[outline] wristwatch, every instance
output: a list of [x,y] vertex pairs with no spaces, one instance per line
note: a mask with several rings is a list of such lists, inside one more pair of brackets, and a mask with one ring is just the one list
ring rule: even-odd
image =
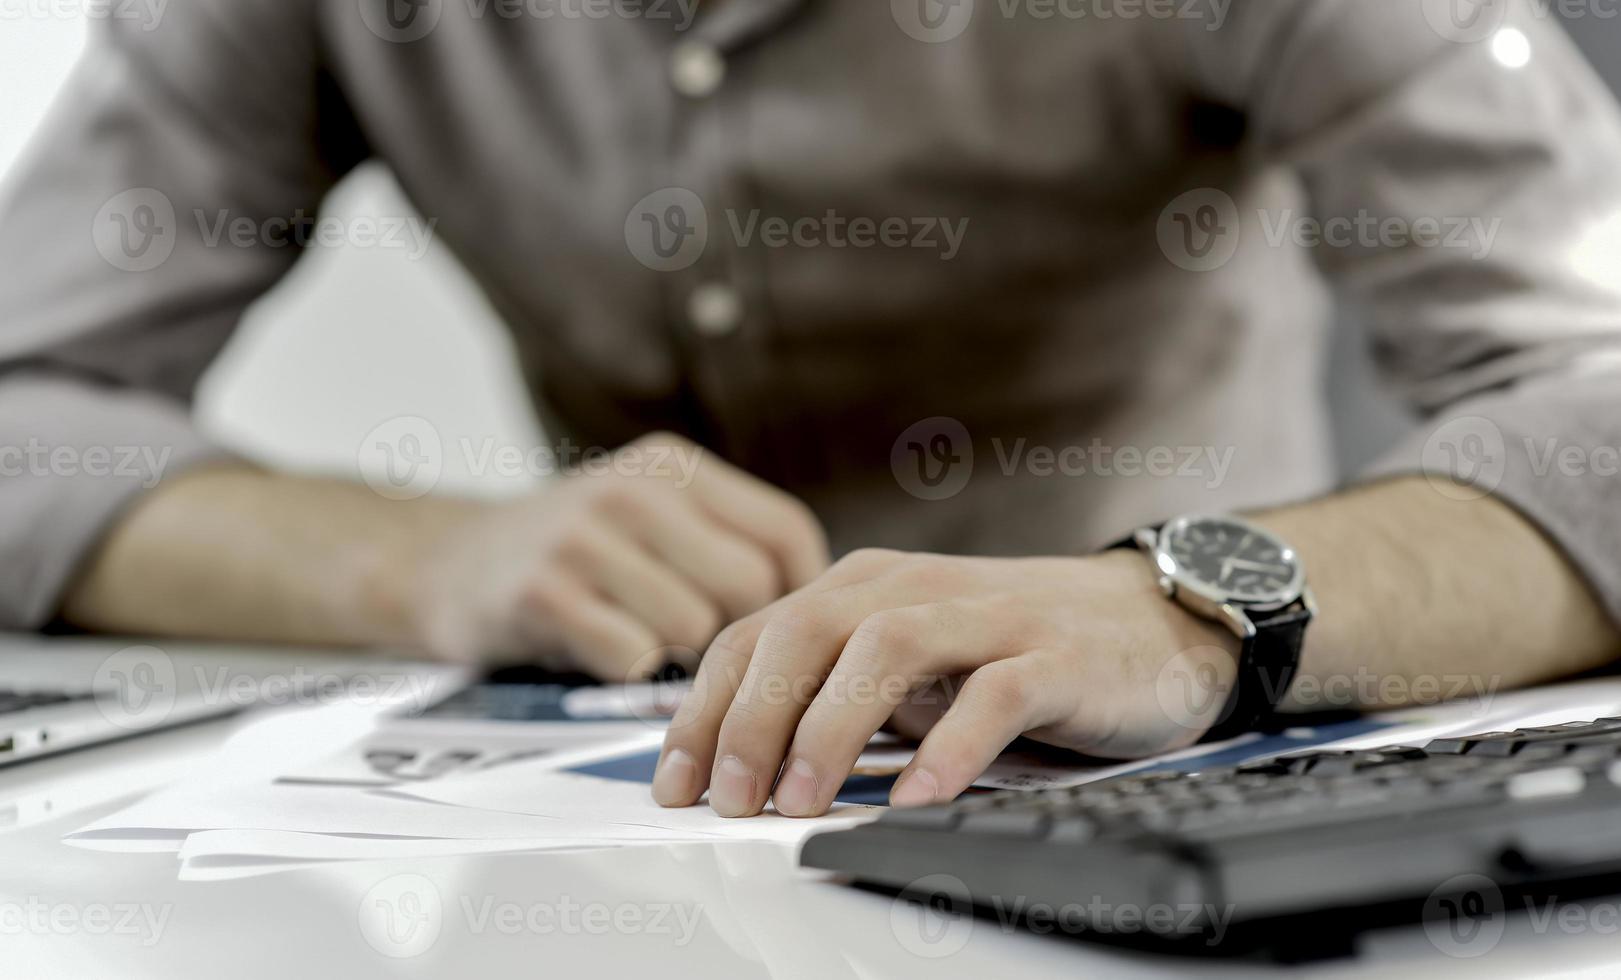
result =
[[1137,547],[1154,565],[1162,593],[1196,615],[1228,627],[1242,642],[1237,678],[1219,717],[1200,741],[1218,741],[1249,731],[1271,720],[1297,673],[1306,628],[1316,613],[1315,599],[1305,582],[1303,565],[1295,551],[1273,534],[1234,516],[1182,515],[1158,527],[1145,527],[1114,547]]

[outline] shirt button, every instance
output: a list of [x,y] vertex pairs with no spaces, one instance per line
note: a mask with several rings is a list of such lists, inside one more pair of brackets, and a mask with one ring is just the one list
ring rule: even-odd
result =
[[728,285],[717,283],[709,283],[698,286],[689,296],[687,306],[688,317],[694,329],[703,336],[720,337],[735,332],[741,325],[743,318],[742,303],[736,291]]
[[710,44],[694,41],[684,41],[675,47],[671,55],[670,68],[671,81],[676,90],[683,95],[693,98],[701,98],[711,95],[719,88],[726,71],[726,64],[720,52]]

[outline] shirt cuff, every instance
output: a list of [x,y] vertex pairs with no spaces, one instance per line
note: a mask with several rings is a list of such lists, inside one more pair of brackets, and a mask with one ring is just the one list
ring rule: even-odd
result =
[[1437,492],[1454,500],[1495,496],[1519,511],[1557,545],[1587,582],[1614,622],[1621,627],[1621,373],[1614,371],[1573,376],[1539,378],[1510,390],[1464,401],[1438,416],[1359,476],[1359,482],[1422,474]]
[[72,577],[119,515],[138,498],[191,466],[234,458],[204,438],[193,425],[186,405],[148,392],[103,387],[54,375],[10,374],[0,381],[0,629],[25,630],[41,628],[57,615]]

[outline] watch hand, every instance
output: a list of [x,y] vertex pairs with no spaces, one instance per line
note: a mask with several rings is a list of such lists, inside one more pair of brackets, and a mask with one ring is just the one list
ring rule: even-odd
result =
[[1282,574],[1288,574],[1290,570],[1285,566],[1253,562],[1235,558],[1227,560],[1234,566],[1257,572],[1274,572]]

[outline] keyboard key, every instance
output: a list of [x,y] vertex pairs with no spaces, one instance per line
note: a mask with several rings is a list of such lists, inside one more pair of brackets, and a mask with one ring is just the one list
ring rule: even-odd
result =
[[1506,789],[1509,797],[1516,800],[1543,799],[1553,797],[1573,796],[1581,793],[1586,786],[1586,777],[1582,770],[1574,767],[1560,767],[1519,774],[1509,779]]
[[929,806],[908,808],[890,808],[884,812],[878,822],[884,826],[916,830],[945,831],[954,829],[964,817],[951,806]]
[[958,828],[961,833],[1034,838],[1040,838],[1046,835],[1053,818],[1047,813],[1030,807],[1013,808],[1009,807],[969,813],[963,817]]

